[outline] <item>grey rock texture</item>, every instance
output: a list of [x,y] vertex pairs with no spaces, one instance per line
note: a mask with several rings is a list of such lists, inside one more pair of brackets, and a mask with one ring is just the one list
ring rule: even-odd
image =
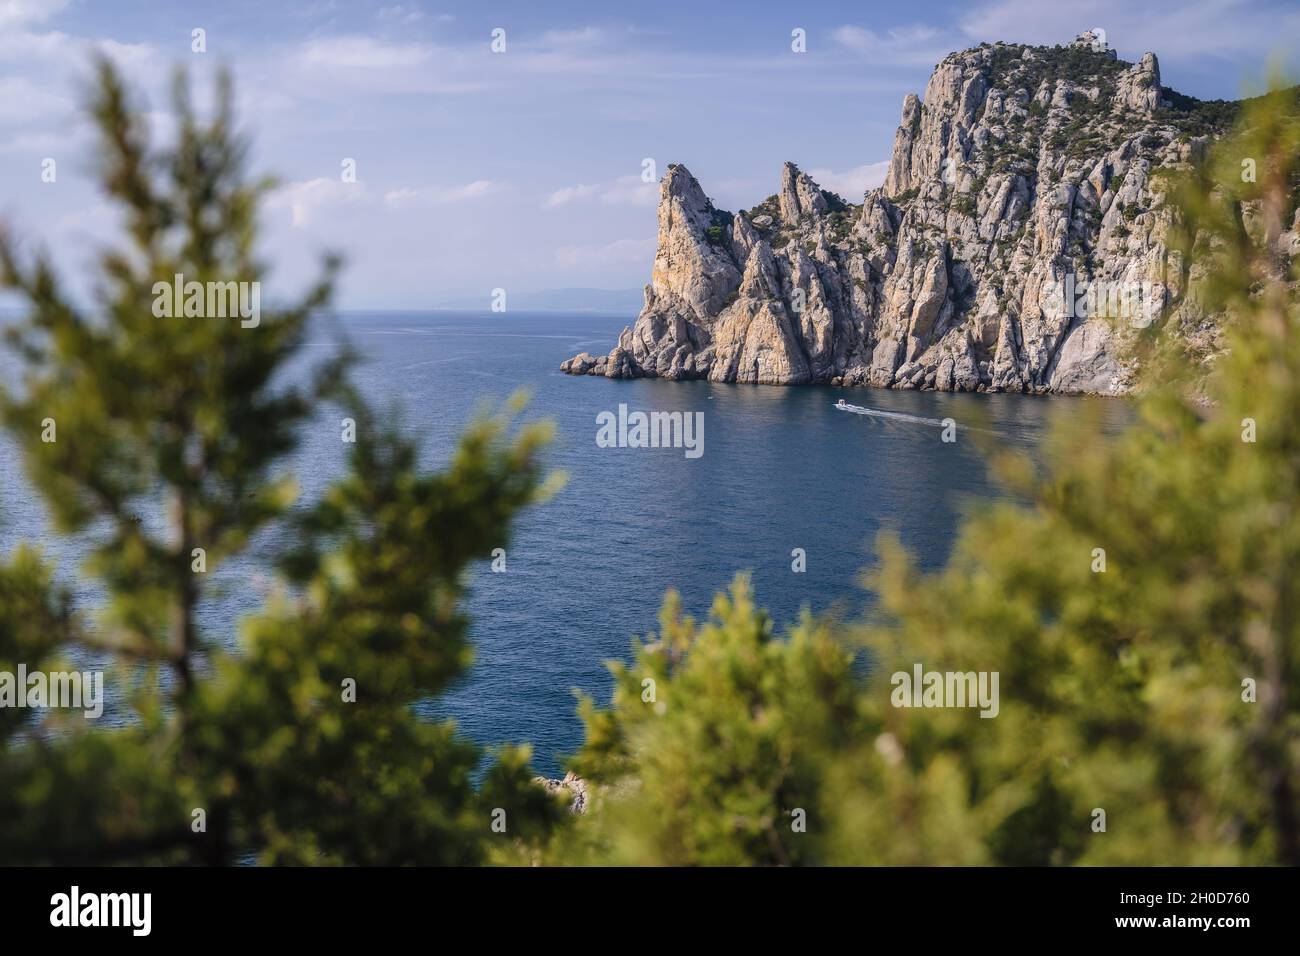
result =
[[[822,189],[793,163],[784,165],[778,192],[751,210],[731,214],[717,209],[685,166],[672,164],[661,182],[656,256],[642,311],[607,356],[578,355],[561,365],[566,373],[789,385],[805,383],[966,391],[1121,393],[1132,387],[1134,371],[1125,346],[1139,324],[1123,313],[1065,308],[1053,294],[1065,284],[1140,290],[1165,334],[1193,335],[1213,348],[1213,323],[1199,308],[1193,275],[1167,243],[1178,212],[1167,203],[1159,170],[1186,168],[1222,129],[1220,116],[1161,86],[1158,62],[1150,52],[1130,65],[1086,34],[1062,47],[989,44],[947,56],[936,68],[922,97],[905,96],[885,183],[854,204]],[[1299,223],[1273,240],[1287,252],[1300,247]]]
[[586,812],[588,801],[588,782],[569,770],[562,779],[535,777],[534,782],[540,786],[549,794],[556,794],[562,791],[570,797],[569,810],[575,814],[582,814]]

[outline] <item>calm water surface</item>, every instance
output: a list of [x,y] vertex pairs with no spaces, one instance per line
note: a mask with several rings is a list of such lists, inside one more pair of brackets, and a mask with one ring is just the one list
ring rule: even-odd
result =
[[[477,411],[525,386],[533,393],[528,416],[554,419],[558,431],[548,464],[567,473],[569,483],[553,500],[523,515],[507,553],[507,574],[489,574],[487,562],[474,569],[469,610],[477,656],[472,670],[448,695],[417,705],[422,715],[456,718],[465,734],[484,744],[531,741],[539,769],[552,774],[581,738],[572,691],[578,687],[605,701],[610,689],[604,661],[628,656],[631,639],[652,628],[665,588],[678,588],[689,611],[699,614],[738,571],[751,570],[759,599],[783,625],[805,607],[854,613],[870,603],[858,584],[878,531],[895,528],[925,567],[946,559],[962,509],[998,494],[987,478],[980,449],[969,430],[945,444],[932,420],[979,421],[990,440],[1035,452],[1051,420],[1075,418],[1084,403],[1099,407],[1109,422],[1120,423],[1128,409],[1118,400],[721,385],[564,376],[557,365],[578,351],[604,352],[633,317],[440,312],[348,314],[338,322],[366,359],[355,379],[374,404],[399,408],[407,425],[423,437],[429,466],[445,463],[460,431]],[[704,412],[704,454],[689,460],[680,449],[609,449],[596,446],[597,416],[623,404],[631,409]],[[41,504],[26,484],[12,445],[0,437],[0,554],[22,539],[38,539],[67,575],[76,567],[78,544],[49,537]],[[258,607],[263,566],[256,552],[213,575],[221,589],[203,609],[203,625],[215,639],[232,643],[239,616]],[[342,469],[346,447],[339,441],[338,414],[324,412],[286,467],[296,474],[308,499]],[[840,398],[891,416],[850,414],[833,407]],[[791,572],[791,551],[806,550],[807,572]],[[323,333],[307,352],[323,354],[332,341]],[[269,534],[257,550],[263,554],[280,542]],[[13,363],[5,357],[0,373],[13,375]],[[83,599],[94,602],[95,591],[82,587]]]

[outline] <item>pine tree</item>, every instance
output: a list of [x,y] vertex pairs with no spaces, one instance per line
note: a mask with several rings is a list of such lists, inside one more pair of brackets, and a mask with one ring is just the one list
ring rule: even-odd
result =
[[[379,421],[347,384],[352,357],[343,343],[303,374],[287,374],[289,363],[302,363],[309,325],[330,303],[338,261],[326,259],[319,280],[295,302],[246,314],[212,309],[212,296],[172,298],[175,282],[258,284],[265,272],[256,250],[258,204],[274,183],[246,175],[247,145],[235,129],[230,83],[223,76],[210,120],[198,117],[182,77],[175,83],[176,142],[158,148],[113,66],[101,61],[90,109],[100,136],[98,175],[105,193],[122,213],[126,234],[100,258],[93,309],[71,301],[46,256],[31,256],[8,234],[0,242],[0,281],[27,301],[27,316],[7,334],[23,377],[0,392],[0,412],[57,531],[84,547],[83,573],[96,590],[70,587],[29,547],[0,564],[0,668],[50,668],[73,659],[102,665],[125,725],[110,729],[76,715],[0,710],[0,860],[7,862],[232,862],[252,854],[266,863],[478,863],[504,842],[527,839],[561,812],[529,778],[526,749],[504,748],[478,788],[472,782],[481,754],[446,724],[423,723],[410,712],[413,701],[439,693],[471,660],[461,605],[466,567],[507,541],[514,514],[546,492],[538,455],[547,431],[536,424],[511,432],[517,406],[471,427],[445,472],[422,472],[416,447],[393,422]],[[279,580],[264,607],[242,619],[239,636],[207,632],[199,612],[212,576],[272,530],[296,543],[278,557]],[[356,443],[338,443],[345,473],[318,501],[299,505],[284,461],[308,428],[340,429],[331,407],[355,421]]]

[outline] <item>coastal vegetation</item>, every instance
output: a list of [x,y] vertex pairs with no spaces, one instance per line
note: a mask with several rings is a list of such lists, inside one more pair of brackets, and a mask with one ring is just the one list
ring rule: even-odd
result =
[[[263,311],[256,329],[232,319],[154,318],[150,290],[159,277],[257,281],[257,205],[269,182],[249,177],[225,84],[210,120],[201,120],[178,81],[176,143],[151,145],[117,73],[104,63],[93,102],[104,190],[124,214],[125,235],[99,262],[103,309],[88,317],[67,297],[52,265],[7,235],[0,244],[0,281],[26,299],[27,315],[9,337],[24,374],[0,393],[0,412],[59,533],[91,541],[81,569],[58,569],[30,547],[0,563],[0,669],[91,659],[128,690],[111,722],[0,708],[0,862],[27,863],[500,864],[805,865],[866,864],[1300,864],[1300,325],[1291,260],[1277,245],[1296,215],[1300,113],[1286,96],[1247,102],[1236,130],[1176,185],[1182,215],[1173,243],[1203,276],[1207,308],[1223,317],[1222,348],[1208,366],[1152,334],[1136,339],[1143,358],[1134,423],[1113,435],[1077,406],[1044,465],[994,446],[987,453],[1013,496],[969,516],[943,569],[921,571],[892,536],[882,537],[866,580],[879,610],[860,622],[805,616],[782,629],[743,576],[697,621],[668,593],[657,629],[612,667],[613,699],[580,701],[585,737],[570,766],[584,781],[582,814],[534,781],[527,746],[503,746],[486,757],[450,724],[418,719],[410,705],[443,692],[471,661],[463,572],[508,542],[514,518],[557,487],[544,467],[545,426],[512,426],[518,403],[470,427],[443,471],[422,468],[418,441],[367,405],[348,383],[352,357],[342,342],[296,387],[275,374],[302,357],[308,318],[328,308],[338,263],[327,259],[318,282],[293,304]],[[236,647],[203,630],[197,610],[211,587],[209,572],[273,528],[282,542],[264,601],[242,619]],[[928,671],[999,675],[996,715],[961,706],[898,707],[889,675]],[[337,430],[349,470],[315,501],[300,504],[279,465],[309,428]],[[77,570],[96,585],[101,607],[76,605],[61,575]]]

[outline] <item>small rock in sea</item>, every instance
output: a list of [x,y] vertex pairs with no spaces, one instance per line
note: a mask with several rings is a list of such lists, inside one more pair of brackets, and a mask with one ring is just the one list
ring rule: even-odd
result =
[[535,777],[533,781],[537,783],[548,793],[553,794],[562,789],[566,790],[572,797],[569,807],[570,812],[578,814],[586,813],[589,783],[569,770],[562,779]]

